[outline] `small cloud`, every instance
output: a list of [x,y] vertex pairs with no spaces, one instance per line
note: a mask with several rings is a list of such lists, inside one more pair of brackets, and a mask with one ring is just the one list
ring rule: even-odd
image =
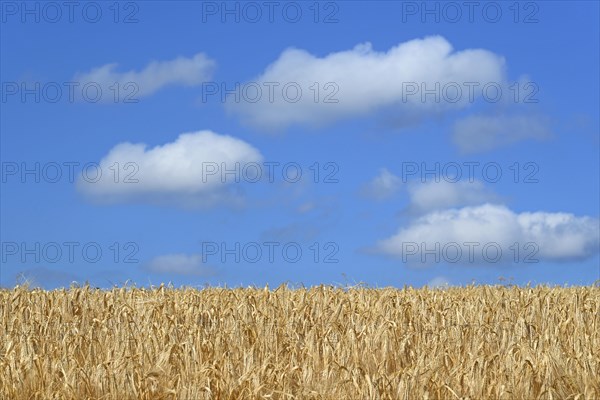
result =
[[378,176],[377,176],[362,188],[361,192],[363,196],[376,200],[384,200],[394,195],[401,187],[401,179],[390,172],[386,168],[382,168]]
[[413,183],[408,186],[408,190],[410,198],[410,203],[408,210],[410,213],[421,214],[436,210],[468,206],[480,205],[486,203],[500,203],[500,197],[486,189],[482,182],[478,181],[469,182],[465,181],[451,182],[443,180],[439,182],[432,181],[420,183]]
[[261,235],[261,239],[264,241],[287,242],[293,242],[306,243],[315,240],[321,232],[322,228],[312,224],[304,222],[300,223],[296,222],[283,226],[265,230]]
[[500,147],[504,147],[526,139],[542,140],[551,137],[551,131],[549,121],[545,118],[539,116],[522,114],[520,115],[481,115],[469,116],[458,121],[454,124],[453,131],[453,140],[463,154],[468,154],[488,151]]
[[181,254],[173,254],[158,256],[143,265],[143,269],[151,273],[168,274],[180,275],[201,276],[211,276],[215,275],[215,270],[212,268],[205,265],[202,261],[202,256],[197,254],[188,255],[179,253]]
[[299,213],[302,214],[308,213],[316,208],[316,204],[313,202],[306,202],[302,204],[295,210]]
[[[143,143],[122,143],[112,148],[99,163],[100,176],[90,172],[92,178],[81,176],[77,183],[78,190],[92,200],[105,203],[134,202],[168,204],[195,207],[204,207],[222,204],[239,204],[240,196],[231,187],[236,177],[227,178],[222,171],[235,169],[236,165],[242,168],[249,163],[259,163],[262,159],[260,152],[249,144],[237,138],[208,131],[181,134],[175,141],[151,148]],[[118,179],[114,172],[116,167],[120,173]]]
[[190,58],[180,57],[167,61],[153,61],[140,71],[116,72],[118,64],[114,63],[104,65],[93,69],[86,73],[77,73],[73,80],[83,86],[93,84],[99,85],[103,93],[111,93],[101,97],[106,101],[113,100],[114,85],[118,84],[120,91],[131,95],[132,99],[148,96],[165,87],[177,85],[189,87],[198,85],[210,79],[216,66],[215,62],[202,53],[199,53]]
[[426,284],[430,288],[437,289],[441,289],[450,287],[450,283],[446,278],[442,276],[439,276],[434,278]]

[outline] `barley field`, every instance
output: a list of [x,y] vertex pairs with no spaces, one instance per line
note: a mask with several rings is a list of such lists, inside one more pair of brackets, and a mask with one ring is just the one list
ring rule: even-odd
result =
[[157,288],[118,288],[107,290],[79,287],[50,291],[20,287],[0,290],[0,399],[429,399],[600,399],[600,287],[548,287],[474,286],[444,289],[341,288],[325,286],[299,289],[236,288],[178,289],[161,286]]

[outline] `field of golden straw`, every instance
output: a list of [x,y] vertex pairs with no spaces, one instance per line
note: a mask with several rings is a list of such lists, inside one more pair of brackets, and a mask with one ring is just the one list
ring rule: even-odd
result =
[[19,287],[0,290],[0,399],[437,399],[600,399],[600,287],[561,287],[472,286],[443,289],[342,288],[327,286],[295,289],[239,288],[176,289],[162,286],[147,289],[127,287],[108,290],[79,287],[49,291]]

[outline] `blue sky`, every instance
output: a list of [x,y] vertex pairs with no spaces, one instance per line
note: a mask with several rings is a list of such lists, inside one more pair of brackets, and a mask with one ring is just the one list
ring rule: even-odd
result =
[[513,278],[512,283],[591,284],[600,278],[599,173],[599,7],[597,2],[480,2],[471,10],[458,2],[400,2],[157,2],[81,2],[69,9],[60,2],[7,2],[1,8],[1,157],[2,161],[0,285],[11,286],[23,278],[46,288],[68,286],[74,280],[104,287],[129,281],[141,286],[169,281],[176,285],[352,284],[360,282],[380,286],[498,283],[500,277]]

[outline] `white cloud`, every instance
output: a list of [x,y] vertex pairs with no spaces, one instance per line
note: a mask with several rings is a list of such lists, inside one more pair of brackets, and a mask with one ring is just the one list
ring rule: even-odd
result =
[[[162,88],[170,85],[195,86],[210,79],[216,66],[215,62],[202,53],[198,53],[191,58],[180,57],[167,61],[154,61],[150,63],[141,71],[132,70],[124,72],[116,72],[117,63],[108,64],[95,68],[88,72],[78,74],[72,79],[82,87],[87,84],[96,83],[101,87],[103,93],[101,99],[105,101],[114,101],[116,88],[115,83],[119,83],[119,101],[125,100],[125,98],[134,99],[150,95]],[[134,84],[127,87],[125,85],[130,82]]]
[[438,289],[447,288],[451,285],[450,284],[449,280],[442,276],[439,276],[432,279],[432,280],[427,283],[428,288]]
[[415,213],[425,213],[436,210],[467,206],[478,205],[489,202],[497,202],[500,200],[497,195],[486,189],[482,182],[478,181],[470,182],[466,181],[450,182],[443,180],[439,182],[432,181],[420,183],[415,183],[408,185],[408,190],[410,198],[410,202],[409,211]]
[[[366,114],[394,106],[394,115],[407,113],[406,118],[414,120],[414,112],[436,112],[463,107],[473,101],[469,97],[469,88],[463,83],[476,82],[482,86],[491,82],[501,84],[505,83],[504,59],[489,51],[481,49],[469,49],[455,52],[447,40],[439,36],[433,36],[401,43],[385,52],[374,51],[370,43],[360,44],[350,50],[333,53],[321,58],[300,49],[288,49],[258,77],[251,81],[261,87],[262,96],[255,102],[243,100],[253,96],[242,96],[242,101],[236,102],[232,96],[228,96],[227,108],[240,115],[245,122],[261,128],[274,130],[294,124],[318,125],[343,118]],[[457,83],[462,93],[455,103],[446,100],[454,94],[450,91],[437,103],[432,95],[422,100],[420,84],[424,84],[427,89],[435,88],[437,82],[441,89],[446,84]],[[291,102],[282,95],[282,89],[287,84],[297,84],[302,91],[302,95],[297,102]],[[416,82],[420,91],[412,96],[407,87]],[[279,84],[274,89],[273,96],[269,96],[269,85]],[[295,97],[295,89],[289,89],[288,99]],[[333,104],[324,101],[329,94],[328,100],[339,100]],[[475,97],[481,96],[481,90],[474,90]],[[320,93],[315,98],[317,85]],[[326,87],[329,82],[334,84]]]
[[[259,163],[262,159],[260,151],[240,139],[206,130],[182,134],[173,142],[149,148],[143,143],[121,143],[112,148],[99,163],[99,168],[93,169],[86,175],[82,174],[77,183],[78,188],[81,192],[95,200],[106,202],[139,201],[146,202],[173,203],[191,206],[203,206],[235,200],[236,196],[230,192],[231,183],[235,182],[236,176],[223,174],[225,170],[233,170],[238,165],[241,172],[246,163]],[[100,178],[96,179],[97,170],[101,172]]]
[[[517,243],[520,250],[516,261],[522,263],[528,260],[551,261],[568,261],[585,259],[598,253],[600,238],[600,225],[598,219],[586,216],[579,217],[566,213],[528,212],[516,213],[501,205],[485,204],[478,206],[432,212],[419,218],[393,236],[378,243],[377,248],[382,253],[402,258],[404,261],[415,264],[429,264],[437,261],[433,255],[427,255],[426,250],[435,250],[438,243],[440,251],[435,251],[442,261],[453,260],[457,263],[468,264],[487,264],[496,259],[495,249],[499,247],[502,252],[502,258],[497,262],[512,262],[516,253],[512,246]],[[483,247],[488,244],[494,244],[487,255],[483,255]],[[479,244],[473,247],[472,259],[467,242],[474,242]],[[456,260],[458,253],[453,243],[461,248],[462,256]],[[444,254],[445,245],[449,253]]]
[[499,147],[503,147],[522,140],[529,139],[541,140],[549,137],[552,134],[547,119],[534,115],[517,114],[519,115],[481,115],[469,116],[457,121],[454,125],[453,130],[453,140],[461,152],[466,154],[487,151]]
[[379,174],[366,185],[362,189],[362,194],[367,197],[377,200],[383,200],[388,198],[395,194],[401,188],[401,179],[390,172],[386,168],[382,168]]
[[188,255],[186,254],[169,254],[156,257],[142,266],[149,272],[156,273],[183,275],[210,276],[216,272],[211,268],[206,266],[202,261],[202,256],[197,254]]

